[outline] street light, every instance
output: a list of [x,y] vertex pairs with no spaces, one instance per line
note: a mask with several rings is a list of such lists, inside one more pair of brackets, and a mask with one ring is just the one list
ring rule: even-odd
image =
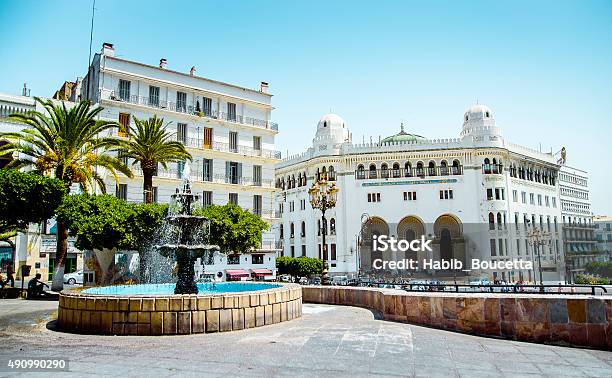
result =
[[310,201],[312,208],[321,210],[322,214],[322,256],[324,263],[323,280],[327,280],[327,263],[325,256],[327,249],[326,240],[325,240],[327,229],[327,224],[325,216],[325,211],[334,207],[335,207],[339,190],[334,181],[328,181],[323,177],[315,182],[309,190]]
[[533,246],[538,258],[538,266],[540,282],[541,287],[541,291],[543,291],[543,287],[542,268],[540,248],[546,245],[550,246],[551,242],[550,237],[550,232],[544,231],[540,228],[535,226],[536,225],[532,223],[530,232],[528,234],[529,239],[529,244]]

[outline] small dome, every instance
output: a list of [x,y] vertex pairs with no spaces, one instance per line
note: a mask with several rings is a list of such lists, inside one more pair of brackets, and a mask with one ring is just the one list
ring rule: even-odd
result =
[[426,140],[426,138],[422,136],[414,134],[405,133],[403,124],[401,124],[401,128],[400,132],[394,135],[384,138],[380,143],[389,143],[408,142],[412,142]]
[[464,117],[464,122],[469,122],[473,120],[484,119],[493,119],[493,114],[491,109],[485,105],[476,104],[472,106],[465,112]]
[[334,129],[342,129],[346,128],[345,121],[340,116],[330,113],[323,116],[320,120],[318,124],[318,130],[325,128]]

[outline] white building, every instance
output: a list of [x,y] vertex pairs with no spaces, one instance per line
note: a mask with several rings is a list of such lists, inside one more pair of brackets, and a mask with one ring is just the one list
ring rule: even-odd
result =
[[[186,147],[193,157],[191,168],[192,189],[202,197],[202,205],[234,203],[259,215],[270,223],[275,219],[274,202],[275,188],[273,184],[274,166],[280,159],[280,153],[274,150],[274,140],[279,128],[271,119],[272,105],[267,83],[262,82],[258,91],[197,76],[195,66],[187,73],[169,69],[167,59],[161,59],[158,66],[149,65],[116,57],[113,44],[104,43],[101,53],[95,55],[88,73],[83,81],[81,95],[104,107],[101,117],[124,125],[133,124],[134,118],[147,119],[155,115],[164,119],[167,126]],[[160,168],[153,182],[153,197],[155,201],[169,202],[170,196],[180,185],[184,163],[174,164],[167,170]],[[106,178],[107,188],[122,199],[139,202],[143,200],[143,179],[138,164],[133,169],[135,176],[132,180],[122,176],[117,186],[111,176]],[[275,243],[274,236],[272,232],[265,234],[261,248],[253,252],[252,260],[258,267],[265,264],[258,262],[275,256]],[[203,274],[226,275],[225,257],[220,256],[217,264],[204,266]],[[241,260],[239,264],[232,264],[233,270],[252,267]],[[274,263],[269,268],[269,274],[274,274]]]
[[598,248],[598,250],[601,254],[598,261],[609,261],[612,254],[612,217],[608,216],[595,216],[593,220],[595,227],[595,231]]
[[[562,164],[559,175],[559,187],[563,227],[563,235],[567,278],[567,282],[573,282],[578,274],[584,273],[585,265],[593,261],[598,261],[601,254],[597,247],[589,190],[589,178],[587,172]],[[561,161],[565,160],[564,156]]]
[[[472,258],[490,261],[533,260],[535,269],[509,271],[490,269],[473,270],[467,274],[507,280],[535,280],[538,269],[537,256],[528,234],[535,226],[551,232],[550,244],[539,248],[544,281],[561,281],[565,274],[561,229],[561,210],[558,180],[560,166],[552,153],[544,153],[511,143],[502,136],[502,129],[496,125],[493,112],[487,106],[475,105],[465,112],[459,138],[445,139],[429,139],[403,131],[376,143],[354,144],[346,122],[337,115],[329,114],[322,117],[318,124],[312,146],[304,153],[286,158],[276,166],[276,186],[283,191],[278,195],[282,222],[277,232],[283,243],[282,255],[321,257],[321,212],[310,207],[308,190],[317,177],[324,176],[335,181],[340,190],[337,206],[325,214],[328,220],[327,253],[323,257],[328,261],[331,275],[361,273],[371,273],[373,259],[396,260],[407,258],[459,259],[467,266]],[[416,255],[371,251],[371,234],[386,234],[410,240],[423,235],[433,239],[433,252],[420,252]],[[394,274],[403,272],[391,271],[385,273]],[[362,233],[362,219],[366,227]]]

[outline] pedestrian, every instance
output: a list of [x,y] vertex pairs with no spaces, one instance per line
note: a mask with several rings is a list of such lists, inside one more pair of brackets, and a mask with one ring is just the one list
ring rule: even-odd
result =
[[7,278],[6,280],[7,284],[10,280],[11,284],[11,287],[15,287],[15,282],[13,274],[14,274],[13,268],[11,263],[9,263],[7,267]]

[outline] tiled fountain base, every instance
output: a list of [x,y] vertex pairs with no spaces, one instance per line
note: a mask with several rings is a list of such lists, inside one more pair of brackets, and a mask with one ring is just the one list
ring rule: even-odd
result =
[[58,313],[58,322],[61,329],[68,332],[114,335],[165,335],[231,331],[262,326],[290,320],[302,316],[302,288],[295,284],[284,284],[282,287],[257,291],[204,295],[173,295],[151,296],[117,296],[82,294],[78,290],[61,292]]

